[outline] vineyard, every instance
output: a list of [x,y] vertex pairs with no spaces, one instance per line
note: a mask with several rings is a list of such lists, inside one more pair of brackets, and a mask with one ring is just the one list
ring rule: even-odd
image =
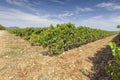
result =
[[0,0],[0,80],[120,80],[120,0]]
[[[85,80],[83,79],[90,80],[98,80],[96,79],[102,80],[106,79],[107,80],[119,80],[120,78],[120,46],[119,48],[120,42],[120,32],[117,36],[116,32],[112,32],[103,30],[90,28],[85,26],[81,26],[77,27],[74,24],[70,23],[65,23],[63,24],[58,24],[54,27],[52,24],[48,27],[40,28],[29,27],[25,28],[16,28],[18,27],[12,28],[6,28],[6,30],[1,30],[0,33],[0,40],[1,38],[0,47],[0,52],[2,52],[0,55],[1,58],[4,62],[1,61],[2,66],[1,64],[0,68],[3,69],[0,74],[0,78],[4,78],[8,79],[7,75],[12,73],[13,78],[17,80],[21,78],[28,80],[30,80],[32,75],[32,77],[36,76],[37,80],[41,79],[41,80],[45,78],[46,80],[50,79],[51,80],[56,80],[58,79],[65,80],[69,78],[77,80]],[[17,68],[16,66],[12,67],[8,67],[11,65],[15,65],[13,64],[17,65]],[[118,41],[112,42],[110,42],[115,40],[113,39],[118,39]],[[8,73],[4,73],[7,68]],[[12,72],[8,71],[10,70],[15,70]],[[7,61],[8,63],[10,64],[6,65]],[[23,68],[22,65],[26,65]],[[4,66],[5,69],[1,68]],[[20,60],[22,62],[19,62],[19,58]],[[64,54],[65,55],[61,55],[59,54]],[[52,75],[50,77],[49,74],[50,74]],[[46,79],[46,76],[43,75],[47,75]],[[21,65],[21,67],[18,66]],[[3,77],[1,76],[4,75]]]
[[19,36],[26,40],[28,40],[32,45],[36,45],[36,44],[45,47],[43,48],[47,48],[49,49],[48,52],[50,54],[62,54],[63,52],[68,50],[79,46],[83,44],[97,40],[111,35],[115,34],[115,33],[107,31],[96,29],[94,29],[83,26],[76,27],[74,24],[70,23],[66,23],[64,24],[58,24],[54,27],[51,23],[50,27],[46,28],[20,28],[8,29],[9,32],[15,34],[17,36]]

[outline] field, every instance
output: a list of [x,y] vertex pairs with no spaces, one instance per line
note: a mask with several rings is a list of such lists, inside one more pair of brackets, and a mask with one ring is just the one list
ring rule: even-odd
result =
[[120,0],[0,0],[0,80],[120,80]]
[[[114,80],[119,80],[119,62],[119,56],[115,58],[113,58],[112,52],[108,44],[111,45],[113,44],[108,42],[112,41],[116,41],[116,39],[118,43],[118,37],[116,33],[102,30],[87,28],[89,27],[76,27],[72,24],[70,23],[66,23],[68,24],[60,24],[55,27],[53,25],[49,25],[51,26],[47,28],[14,28],[0,31],[0,65],[0,80],[112,80],[114,77]],[[114,65],[114,63],[117,63],[117,68],[114,69],[113,66],[109,66],[110,64]],[[117,61],[113,63],[113,64],[109,62],[113,59],[114,61],[114,59]],[[111,75],[112,71],[113,72],[118,75],[117,78],[115,75]],[[65,43],[58,43],[62,41]]]

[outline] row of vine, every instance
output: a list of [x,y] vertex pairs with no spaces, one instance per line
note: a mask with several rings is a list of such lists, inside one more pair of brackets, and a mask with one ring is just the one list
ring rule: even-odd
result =
[[61,54],[65,51],[79,46],[86,43],[100,39],[111,35],[115,34],[115,33],[103,30],[89,28],[84,26],[76,27],[74,24],[70,23],[66,23],[62,24],[57,24],[55,28],[53,25],[49,25],[51,26],[47,28],[22,28],[8,29],[9,32],[16,34],[16,35],[21,37],[25,39],[30,41],[31,45],[32,44],[36,43],[44,47],[47,47],[49,49],[48,53],[51,54]]

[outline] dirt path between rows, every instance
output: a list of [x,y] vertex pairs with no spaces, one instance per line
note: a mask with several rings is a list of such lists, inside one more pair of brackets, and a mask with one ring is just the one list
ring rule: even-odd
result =
[[117,35],[112,36],[93,42],[87,44],[77,48],[64,52],[64,54],[59,56],[53,56],[43,55],[43,51],[44,53],[45,51],[42,47],[36,46],[30,46],[29,42],[28,42],[5,31],[0,31],[0,80],[110,80],[109,76],[105,73],[104,67],[106,63],[110,58],[111,51],[109,47],[107,46],[108,42],[112,40]]

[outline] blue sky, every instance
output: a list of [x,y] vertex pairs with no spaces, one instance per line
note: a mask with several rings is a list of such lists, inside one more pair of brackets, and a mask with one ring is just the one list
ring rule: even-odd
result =
[[120,1],[118,0],[0,0],[0,24],[2,24],[9,27],[10,26],[29,27],[27,26],[36,27],[46,27],[51,24],[57,25],[55,24],[60,23],[72,22],[77,26],[81,25],[85,26],[89,26],[89,27],[102,29],[107,30],[117,30],[116,27],[116,25],[120,24]]

